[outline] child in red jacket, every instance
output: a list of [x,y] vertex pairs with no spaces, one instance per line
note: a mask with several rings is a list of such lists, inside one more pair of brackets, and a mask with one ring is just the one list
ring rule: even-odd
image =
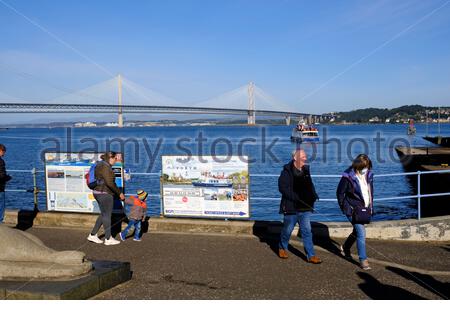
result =
[[125,200],[125,204],[131,205],[130,212],[128,216],[129,221],[128,225],[123,232],[119,233],[121,241],[125,241],[128,232],[133,225],[135,230],[134,235],[133,241],[141,241],[140,235],[141,227],[141,222],[145,220],[147,209],[147,205],[146,200],[149,194],[143,190],[137,190],[137,197],[131,196]]

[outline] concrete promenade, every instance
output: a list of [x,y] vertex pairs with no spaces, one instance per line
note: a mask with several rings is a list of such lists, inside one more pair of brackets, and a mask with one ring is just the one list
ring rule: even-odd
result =
[[[152,217],[149,221],[149,231],[154,232],[175,232],[219,234],[252,235],[262,233],[279,234],[282,226],[281,222],[273,221],[234,221],[194,219],[182,218],[168,218]],[[387,221],[377,221],[370,224],[366,227],[366,238],[371,239],[413,241],[450,241],[450,215],[419,220],[411,219]],[[4,222],[16,225],[17,223],[27,225],[59,227],[68,228],[92,228],[98,215],[77,213],[50,212],[41,211],[36,214],[29,211],[7,209]],[[313,224],[314,233],[323,237],[342,238],[346,237],[352,230],[351,224],[347,222],[322,222]],[[294,233],[299,232],[296,227]],[[114,219],[118,217],[113,214]]]
[[39,237],[48,246],[58,250],[76,249],[86,252],[89,259],[126,261],[131,263],[132,279],[125,283],[94,297],[94,299],[444,299],[450,296],[450,242],[426,242],[369,240],[367,249],[373,270],[364,273],[357,265],[338,256],[337,247],[342,240],[322,238],[316,240],[317,254],[325,261],[320,265],[306,264],[302,246],[297,239],[292,239],[289,259],[283,260],[276,255],[277,238],[270,235],[239,235],[235,234],[219,235],[177,233],[152,231],[143,235],[143,242],[135,242],[130,239],[116,246],[106,246],[87,242],[87,229],[34,226],[26,231]]

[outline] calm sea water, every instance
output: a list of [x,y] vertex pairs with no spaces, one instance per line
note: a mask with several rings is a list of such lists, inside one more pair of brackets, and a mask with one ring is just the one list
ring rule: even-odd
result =
[[[250,171],[251,215],[253,220],[280,220],[278,212],[279,201],[267,198],[278,198],[277,177],[283,165],[289,161],[292,150],[296,147],[289,139],[292,126],[259,126],[255,127],[233,126],[212,126],[210,127],[157,127],[135,128],[75,128],[68,132],[66,128],[39,129],[12,129],[0,131],[0,142],[6,145],[8,150],[5,159],[8,169],[21,169],[30,170],[34,167],[43,171],[42,153],[47,150],[52,151],[56,148],[62,151],[70,150],[75,151],[96,149],[102,151],[110,145],[112,150],[120,150],[120,140],[125,142],[125,166],[133,172],[148,172],[159,173],[161,169],[161,155],[183,155],[187,153],[208,155],[241,154],[250,156]],[[413,137],[406,136],[406,125],[347,125],[345,126],[320,126],[321,143],[312,145],[303,145],[310,157],[311,171],[313,175],[338,175],[349,166],[352,158],[360,153],[368,153],[373,161],[375,174],[404,172],[393,147],[399,145],[432,145],[420,137],[426,134],[427,129],[425,125],[417,125],[417,134]],[[340,178],[325,178],[315,177],[314,180],[318,194],[322,200],[317,203],[314,219],[318,221],[344,221],[336,202],[327,200],[335,200],[335,190]],[[376,202],[376,220],[399,219],[416,216],[416,200],[403,200]],[[375,177],[375,198],[409,195],[413,194],[412,188],[405,177]],[[152,194],[150,209],[152,215],[158,215],[160,211],[159,188],[159,178],[155,176],[145,176],[133,175],[131,181],[126,185],[127,193],[132,193],[139,188],[143,188]],[[7,206],[13,208],[31,208],[33,204],[32,193],[8,192],[7,197]],[[11,172],[13,179],[8,185],[8,189],[29,189],[33,186],[31,174]],[[45,193],[39,195],[39,204],[41,209],[46,208]],[[38,183],[41,189],[45,189],[44,174],[39,172]],[[450,135],[450,125],[441,125],[442,135]],[[437,125],[430,125],[428,129],[430,134],[437,134]],[[252,176],[254,174],[267,176]]]

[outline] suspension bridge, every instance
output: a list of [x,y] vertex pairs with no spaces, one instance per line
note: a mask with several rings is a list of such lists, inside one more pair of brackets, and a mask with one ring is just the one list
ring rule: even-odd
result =
[[42,103],[0,102],[0,114],[15,113],[100,113],[117,114],[118,120],[118,127],[123,127],[124,123],[123,114],[180,114],[225,115],[246,116],[248,125],[256,125],[256,116],[273,117],[284,117],[288,126],[292,118],[302,118],[311,123],[319,122],[323,119],[324,115],[297,112],[289,110],[289,106],[272,97],[252,82],[208,100],[187,106],[152,90],[143,87],[119,75],[110,79],[73,93],[69,93],[58,98]]

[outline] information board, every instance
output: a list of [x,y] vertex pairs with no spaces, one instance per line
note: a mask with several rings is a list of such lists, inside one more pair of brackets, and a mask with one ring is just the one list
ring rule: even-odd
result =
[[[97,201],[94,198],[91,190],[87,187],[85,175],[89,170],[92,164],[101,160],[100,156],[104,153],[45,153],[45,171],[47,204],[47,210],[52,211],[79,212],[96,213],[100,212]],[[124,172],[123,155],[119,153],[117,155],[118,162],[113,167],[115,174],[115,181],[118,187],[124,190]],[[114,210],[119,210],[123,209],[119,201],[118,205],[114,204]]]
[[198,156],[162,156],[162,177],[163,215],[168,216],[187,216],[233,218],[249,218],[249,178],[247,157],[239,156],[226,157]]

